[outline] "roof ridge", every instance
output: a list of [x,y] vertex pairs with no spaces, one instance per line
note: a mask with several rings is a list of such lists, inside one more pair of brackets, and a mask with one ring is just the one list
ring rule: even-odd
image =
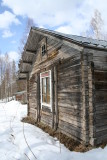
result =
[[94,39],[92,38],[86,37],[75,35],[62,33],[57,31],[55,31],[48,29],[36,27],[31,27],[31,29],[32,29],[44,32],[48,32],[49,33],[60,37],[64,37],[78,43],[89,46],[93,46],[101,48],[107,49],[107,41],[105,40]]

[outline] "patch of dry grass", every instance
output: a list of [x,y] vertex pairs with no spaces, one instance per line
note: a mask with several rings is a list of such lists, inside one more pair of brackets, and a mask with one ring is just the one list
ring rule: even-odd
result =
[[[50,127],[45,124],[41,123],[42,122],[36,123],[35,119],[34,119],[30,117],[24,117],[22,120],[22,122],[29,123],[36,126],[40,128],[51,136],[56,137],[57,137],[57,138],[60,142],[61,143],[65,145],[69,150],[79,152],[85,152],[90,150],[94,148],[96,148],[90,145],[87,145],[87,146],[83,144],[82,144],[79,142],[70,137],[69,137],[66,135],[62,133],[59,133],[58,129],[57,131],[56,131]],[[107,142],[106,142],[102,144],[97,146],[98,147],[104,148],[107,144]]]

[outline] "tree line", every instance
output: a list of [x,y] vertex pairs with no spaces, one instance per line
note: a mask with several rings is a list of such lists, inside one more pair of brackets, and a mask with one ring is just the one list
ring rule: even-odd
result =
[[2,101],[5,97],[6,101],[9,101],[9,97],[12,97],[17,90],[17,85],[16,81],[17,77],[16,72],[16,65],[14,60],[10,60],[9,56],[7,55],[9,54],[2,55],[1,53],[0,56],[0,98]]
[[[18,82],[16,63],[15,61],[10,59],[7,53],[4,56],[1,52],[0,54],[0,98],[1,100],[6,99],[6,101],[9,101],[9,97],[13,97],[14,96],[16,92],[20,92],[21,91],[26,90],[26,80],[19,80]],[[18,49],[19,51],[19,55],[21,59],[21,57],[23,52],[24,46],[26,42],[28,35],[29,32],[32,25],[33,27],[34,23],[32,19],[28,18],[26,24],[25,29],[23,33],[21,40],[20,38],[20,43]]]

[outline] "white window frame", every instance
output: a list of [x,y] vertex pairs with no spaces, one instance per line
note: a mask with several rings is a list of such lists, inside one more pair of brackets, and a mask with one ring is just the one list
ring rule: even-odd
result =
[[[51,70],[48,70],[48,71],[40,73],[40,86],[41,100],[41,110],[43,106],[49,107],[52,111],[52,90],[51,77]],[[47,77],[50,77],[50,104],[48,104],[42,101],[42,79]],[[49,75],[47,76],[42,77],[42,74],[46,74],[44,73],[49,73]]]

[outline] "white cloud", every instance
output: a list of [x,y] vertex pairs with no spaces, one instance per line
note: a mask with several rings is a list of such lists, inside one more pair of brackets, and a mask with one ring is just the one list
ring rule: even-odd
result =
[[14,40],[11,41],[12,44],[16,44],[16,41]]
[[16,61],[17,62],[19,60],[20,56],[16,51],[11,51],[7,53],[9,54],[8,55],[10,59]]
[[9,30],[4,30],[3,33],[2,37],[5,38],[11,37],[15,34],[13,33]]
[[53,27],[57,28],[57,30],[67,32],[65,33],[79,34],[87,29],[89,25],[90,21],[95,9],[98,9],[101,13],[102,17],[104,21],[105,27],[106,32],[107,30],[107,17],[106,19],[107,4],[106,6],[107,1],[105,0],[102,1],[100,0],[56,0],[52,1],[48,0],[32,0],[28,1],[24,0],[2,0],[2,5],[9,7],[12,10],[15,15],[20,15],[24,17],[28,17],[33,19],[35,23],[39,25],[40,26],[47,26],[48,28]]
[[21,24],[20,21],[15,17],[17,16],[8,11],[4,11],[4,12],[0,14],[0,28],[2,31],[2,37],[5,38],[11,37],[15,34],[11,32],[10,29],[11,25],[13,24],[17,25]]
[[8,29],[12,24],[16,24],[16,25],[20,24],[20,22],[16,17],[15,15],[8,11],[6,11],[0,14],[0,29]]

